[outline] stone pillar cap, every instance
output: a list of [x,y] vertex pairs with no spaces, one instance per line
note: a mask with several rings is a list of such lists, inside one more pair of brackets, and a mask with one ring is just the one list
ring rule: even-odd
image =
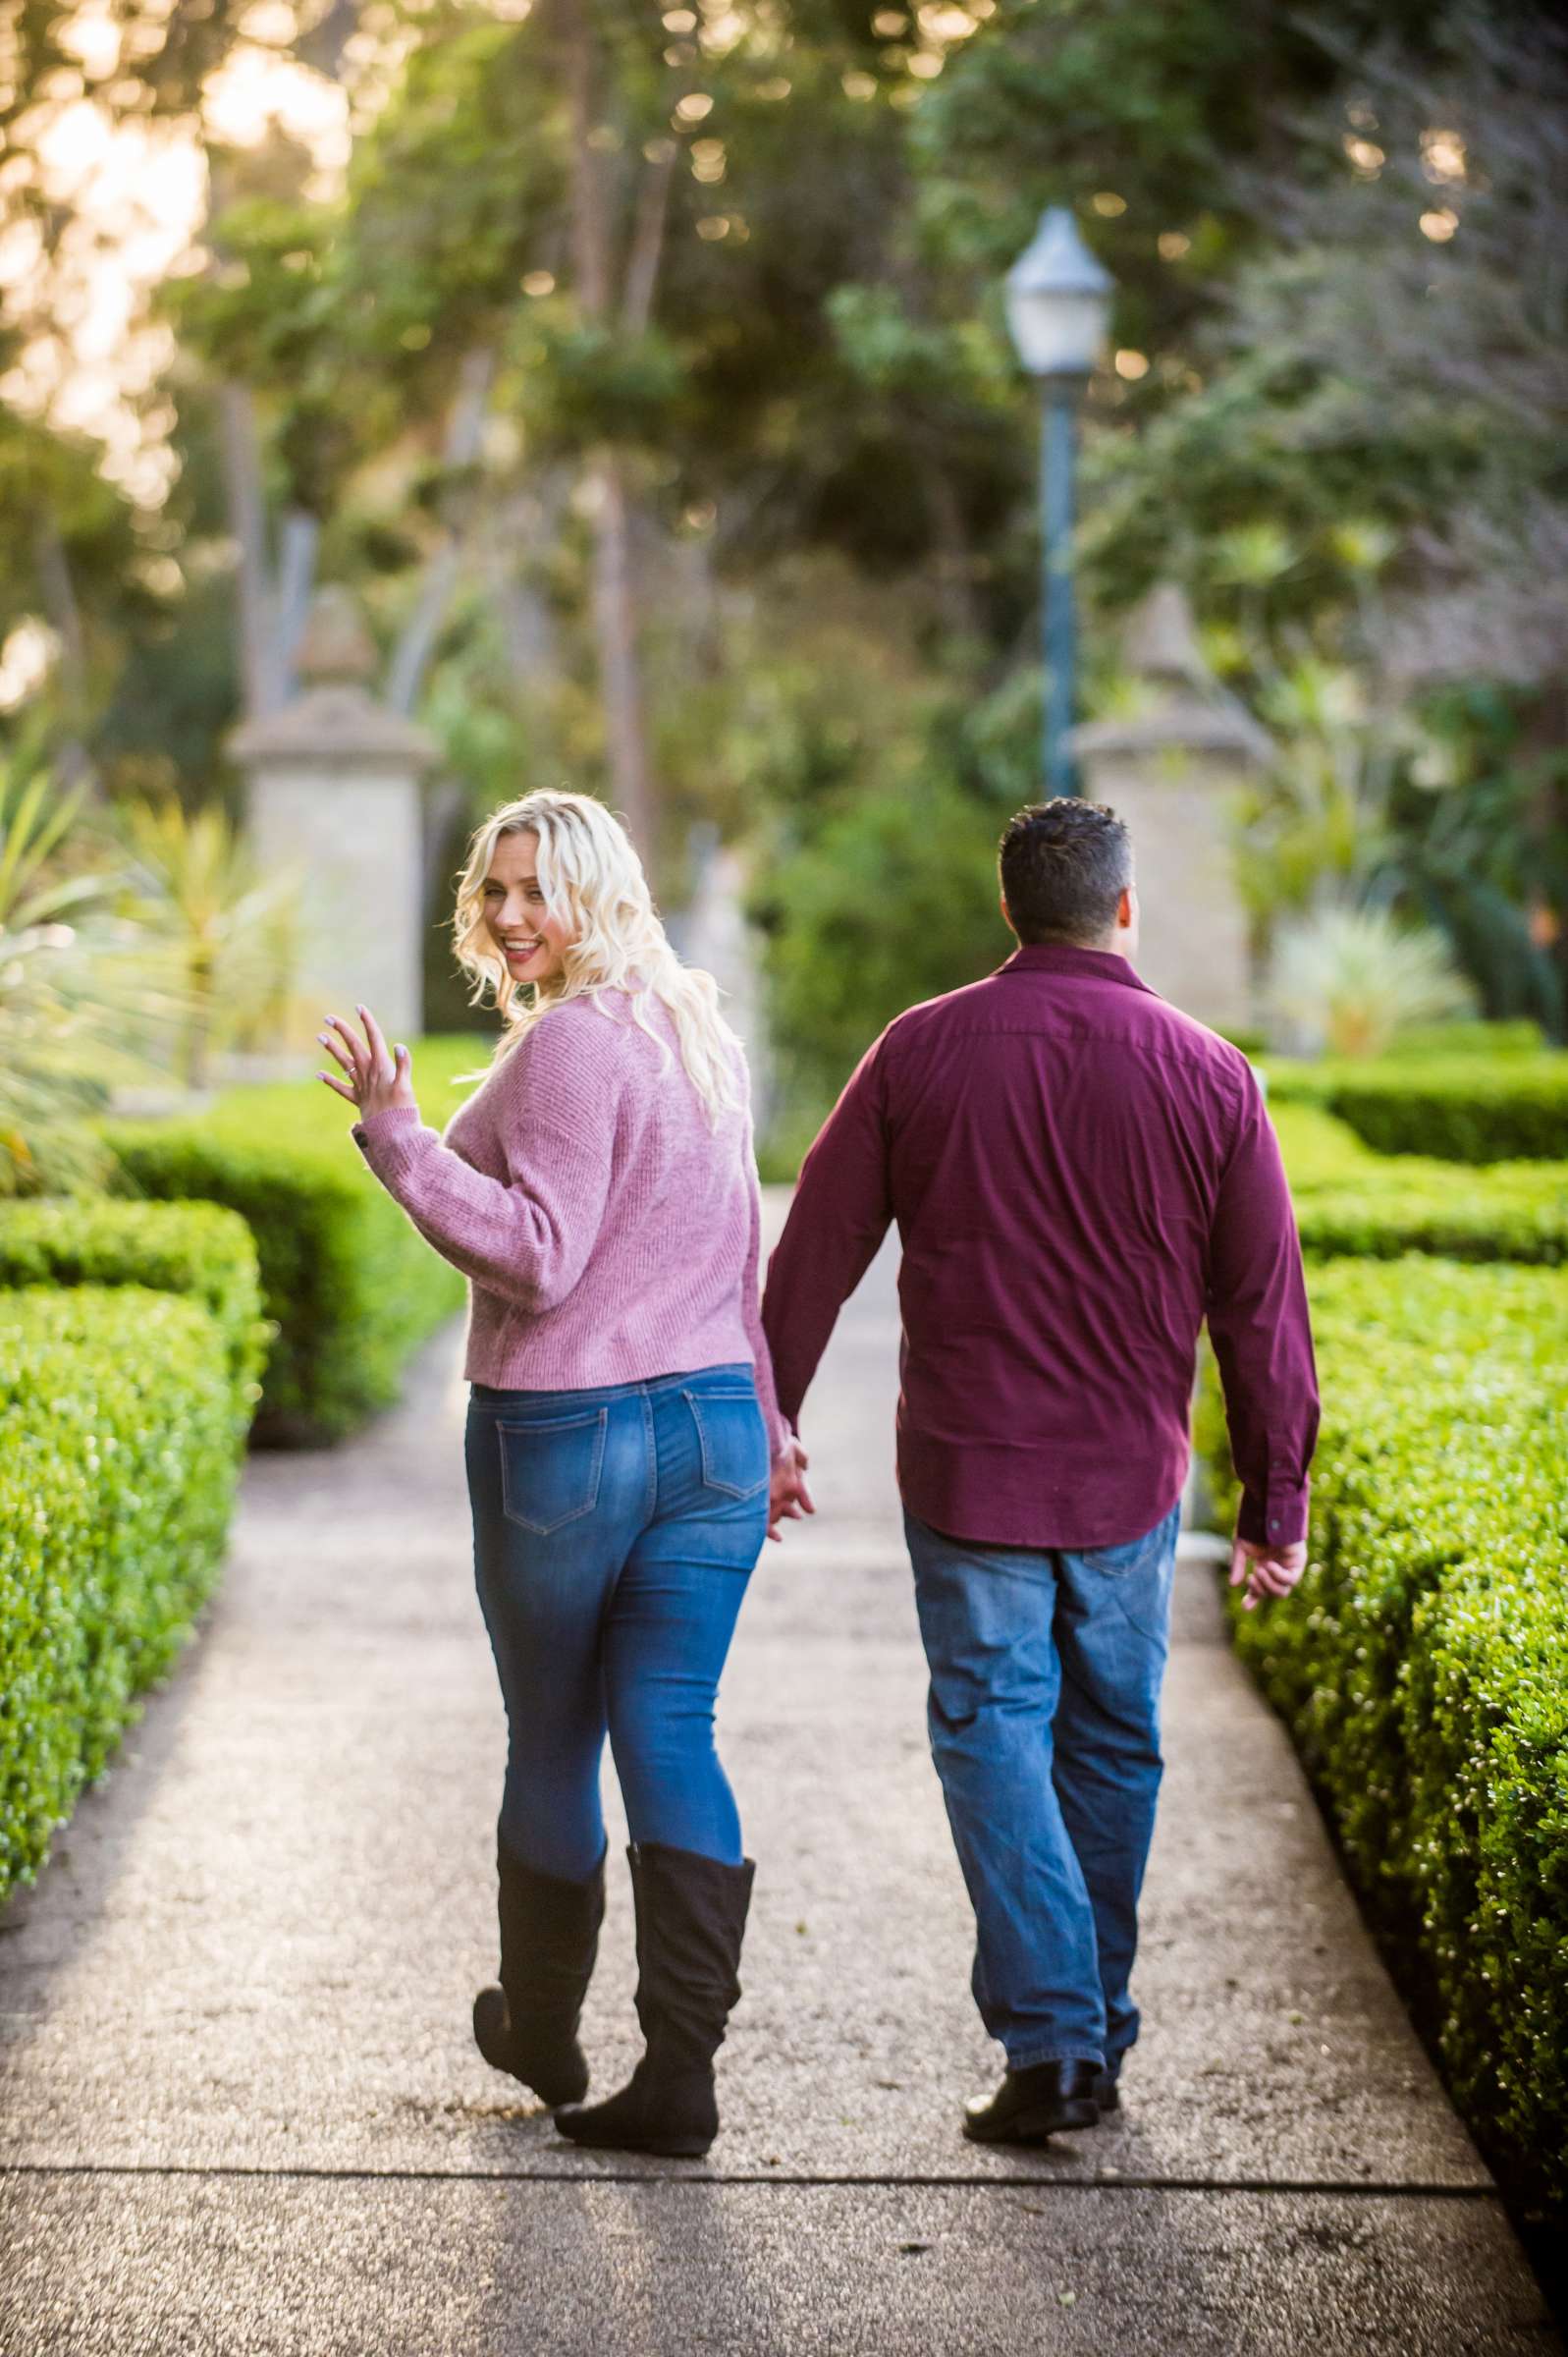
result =
[[1202,656],[1190,601],[1178,583],[1158,583],[1134,608],[1123,630],[1123,650],[1128,671],[1162,689],[1140,712],[1078,726],[1068,741],[1075,757],[1189,750],[1268,764],[1275,750],[1271,736],[1216,679]]
[[231,756],[247,769],[316,764],[335,769],[395,768],[416,775],[436,765],[442,750],[429,733],[379,703],[367,685],[377,666],[377,652],[356,601],[348,589],[329,585],[312,600],[297,660],[297,672],[309,685],[282,710],[243,724],[227,740]]

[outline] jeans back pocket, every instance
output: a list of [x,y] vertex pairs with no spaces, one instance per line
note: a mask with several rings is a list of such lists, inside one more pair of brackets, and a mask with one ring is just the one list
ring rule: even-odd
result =
[[767,1434],[754,1387],[723,1389],[684,1390],[682,1395],[692,1414],[699,1443],[704,1486],[734,1500],[751,1499],[769,1486],[770,1466]]
[[609,1413],[607,1407],[564,1417],[513,1423],[499,1421],[496,1429],[501,1457],[503,1507],[507,1519],[538,1535],[548,1535],[592,1511],[598,1502]]

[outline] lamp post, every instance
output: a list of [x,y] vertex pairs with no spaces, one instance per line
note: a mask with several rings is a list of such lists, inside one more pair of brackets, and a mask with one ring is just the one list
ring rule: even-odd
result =
[[1077,409],[1105,334],[1113,281],[1084,245],[1069,210],[1054,206],[1044,212],[1036,238],[1007,274],[1006,304],[1009,327],[1022,363],[1040,385],[1042,400],[1043,636],[1046,671],[1043,762],[1047,795],[1070,795],[1074,790],[1073,763],[1067,746],[1075,709],[1076,624],[1072,571],[1073,502]]

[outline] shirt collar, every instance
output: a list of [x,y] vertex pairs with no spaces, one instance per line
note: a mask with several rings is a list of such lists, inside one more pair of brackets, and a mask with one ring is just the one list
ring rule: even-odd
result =
[[1139,976],[1127,959],[1117,952],[1100,951],[1066,944],[1045,943],[1020,946],[997,971],[1000,974],[1036,972],[1108,981],[1158,996]]

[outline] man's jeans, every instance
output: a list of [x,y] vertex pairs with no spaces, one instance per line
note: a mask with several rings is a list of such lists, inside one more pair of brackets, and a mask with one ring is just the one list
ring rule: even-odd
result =
[[1140,1894],[1162,1772],[1159,1714],[1180,1507],[1139,1540],[1082,1553],[994,1546],[951,1538],[905,1514],[921,1630],[931,1675],[928,1717],[932,1749],[978,1928],[972,1989],[983,2019],[1015,2070],[1053,2059],[1101,2059],[1114,2069],[1137,2036],[1139,2016],[1129,1995]]

